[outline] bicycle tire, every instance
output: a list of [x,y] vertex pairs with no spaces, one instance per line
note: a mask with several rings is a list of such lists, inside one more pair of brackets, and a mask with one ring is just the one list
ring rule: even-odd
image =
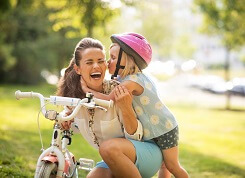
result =
[[48,162],[44,162],[41,167],[40,170],[38,177],[39,178],[55,178],[57,173],[58,168],[57,165],[58,164]]

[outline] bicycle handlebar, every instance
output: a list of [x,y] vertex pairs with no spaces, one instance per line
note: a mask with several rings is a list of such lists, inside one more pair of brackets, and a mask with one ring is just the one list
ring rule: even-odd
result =
[[22,92],[19,90],[18,89],[15,93],[16,99],[19,100],[21,98],[32,98],[34,93],[32,92]]
[[33,92],[22,92],[19,90],[15,92],[16,99],[18,100],[22,98],[39,98],[42,112],[43,116],[44,114],[44,117],[47,112],[45,106],[45,100],[50,102],[51,104],[55,105],[72,106],[74,107],[75,105],[75,108],[71,114],[67,116],[64,116],[60,114],[58,114],[56,119],[63,122],[63,121],[67,121],[73,119],[76,115],[81,107],[82,106],[88,108],[98,108],[106,110],[106,109],[102,107],[105,107],[109,108],[113,106],[113,102],[112,100],[108,101],[100,99],[94,98],[86,98],[82,99],[76,98],[67,97],[55,96],[50,96],[50,98],[45,98],[42,94]]
[[[50,102],[55,105],[73,106],[77,106],[81,100],[82,99],[76,98],[67,97],[55,96],[50,96]],[[113,101],[111,100],[109,101],[96,98],[93,98],[93,100],[95,104],[100,106],[109,108],[113,106]]]

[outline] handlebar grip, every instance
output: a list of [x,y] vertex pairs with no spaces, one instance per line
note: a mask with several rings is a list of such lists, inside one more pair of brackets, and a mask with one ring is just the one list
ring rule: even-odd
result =
[[55,96],[50,96],[50,102],[55,105],[59,105],[70,106],[76,106],[81,100],[82,99],[76,98],[67,97]]
[[15,96],[18,101],[20,98],[31,98],[33,94],[33,92],[22,92],[19,90],[18,89],[15,93]]
[[114,100],[111,100],[109,101],[96,98],[93,98],[93,99],[95,103],[96,104],[103,107],[107,107],[108,108],[113,107],[114,102],[112,101]]

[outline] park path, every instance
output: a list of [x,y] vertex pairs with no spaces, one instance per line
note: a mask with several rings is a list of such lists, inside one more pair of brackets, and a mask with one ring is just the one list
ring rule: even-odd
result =
[[[193,80],[193,75],[187,74],[180,74],[168,80],[163,82],[158,81],[155,81],[161,97],[164,103],[177,104],[183,103],[184,104],[192,104],[200,106],[209,107],[225,107],[226,105],[226,96],[223,94],[216,94],[210,93],[206,91],[202,91],[201,89],[190,87],[189,83]],[[241,107],[245,109],[245,97],[232,95],[231,100],[231,106],[237,106]]]

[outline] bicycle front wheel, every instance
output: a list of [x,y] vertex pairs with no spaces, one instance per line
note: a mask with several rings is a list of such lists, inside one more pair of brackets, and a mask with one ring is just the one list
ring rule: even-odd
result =
[[41,167],[40,170],[38,177],[39,178],[55,178],[57,173],[57,164],[48,162],[44,162]]

